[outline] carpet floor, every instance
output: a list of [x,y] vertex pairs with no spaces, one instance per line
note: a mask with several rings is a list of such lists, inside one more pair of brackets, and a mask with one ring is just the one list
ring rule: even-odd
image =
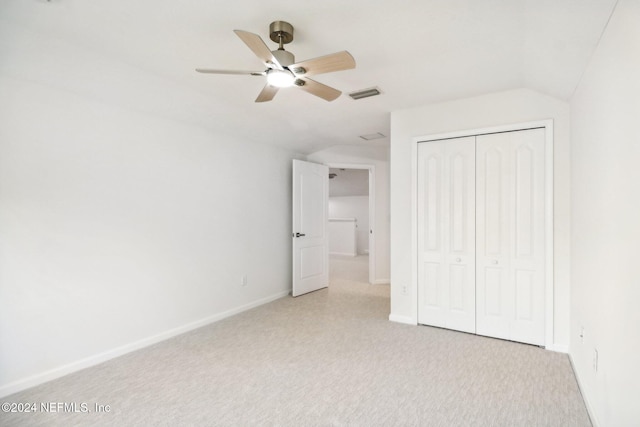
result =
[[[362,280],[367,264],[359,256],[350,270],[348,259],[332,259],[332,275],[329,288],[296,298],[286,297],[216,323],[2,399],[3,402],[72,402],[87,405],[88,412],[71,412],[14,414],[0,412],[0,426],[87,426],[92,425],[139,426],[143,425],[166,426],[196,425],[215,426],[592,426],[567,356],[532,346],[424,326],[416,327],[389,322],[389,286],[370,285]],[[95,404],[109,405],[109,412],[96,412]]]

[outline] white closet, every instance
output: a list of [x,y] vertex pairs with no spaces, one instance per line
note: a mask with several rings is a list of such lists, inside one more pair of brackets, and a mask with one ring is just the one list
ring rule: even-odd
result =
[[425,142],[418,144],[418,322],[424,324],[539,345],[545,344],[545,130],[541,128]]

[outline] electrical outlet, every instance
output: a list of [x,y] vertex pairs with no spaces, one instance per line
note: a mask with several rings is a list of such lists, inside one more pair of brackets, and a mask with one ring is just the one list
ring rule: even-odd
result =
[[246,286],[247,284],[247,275],[245,274],[243,274],[241,278],[241,286]]
[[408,292],[407,285],[403,285],[401,291],[403,295],[407,295]]
[[598,370],[598,353],[597,349],[594,349],[593,364],[593,368],[596,373]]

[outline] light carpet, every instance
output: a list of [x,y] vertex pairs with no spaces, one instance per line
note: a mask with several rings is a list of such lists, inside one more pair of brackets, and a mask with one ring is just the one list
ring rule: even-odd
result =
[[[330,287],[298,298],[287,297],[194,331],[0,400],[7,402],[64,402],[87,403],[90,413],[70,413],[0,414],[0,426],[77,426],[100,425],[129,426],[178,426],[183,425],[230,426],[591,426],[590,422],[567,356],[531,346],[436,328],[409,326],[389,322],[389,286],[371,285],[338,275],[345,265],[334,266]],[[108,413],[93,413],[96,404],[111,405]]]

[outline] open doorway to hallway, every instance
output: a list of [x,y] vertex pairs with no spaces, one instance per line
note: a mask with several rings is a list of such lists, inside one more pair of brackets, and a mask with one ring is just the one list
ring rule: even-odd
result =
[[335,167],[329,168],[329,200],[328,204],[329,220],[329,275],[330,281],[337,279],[347,279],[367,283],[371,281],[370,251],[372,247],[371,194],[371,173],[369,167],[363,168]]

